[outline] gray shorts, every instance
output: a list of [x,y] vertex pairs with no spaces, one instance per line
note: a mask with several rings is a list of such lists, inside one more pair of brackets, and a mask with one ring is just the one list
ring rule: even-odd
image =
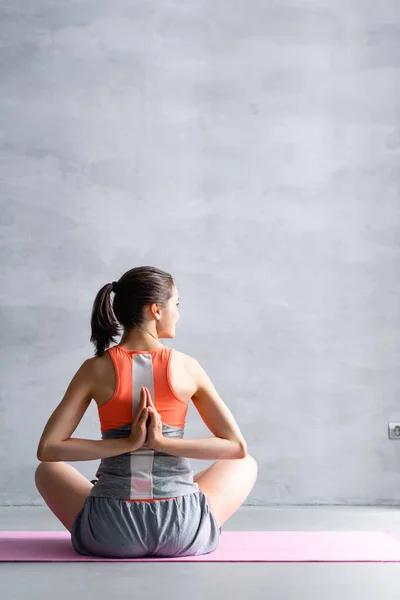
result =
[[72,546],[79,554],[100,556],[110,558],[163,557],[172,557],[207,554],[218,548],[221,531],[218,527],[216,519],[208,504],[207,497],[199,490],[176,498],[160,500],[156,502],[130,502],[115,498],[88,496],[81,511],[76,516],[72,526],[71,537]]

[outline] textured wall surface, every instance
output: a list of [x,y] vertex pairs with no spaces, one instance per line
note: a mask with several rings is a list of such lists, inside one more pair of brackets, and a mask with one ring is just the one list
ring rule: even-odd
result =
[[[1,306],[0,505],[44,504],[34,485],[37,445],[44,426],[82,362],[95,354],[90,338],[90,311],[98,289],[137,265],[153,265],[173,273],[180,293],[180,318],[175,339],[164,342],[199,359],[233,413],[259,466],[259,476],[246,504],[397,504],[400,500],[400,444],[388,440],[387,422],[400,419],[400,217],[400,35],[400,6],[397,0],[248,0],[185,2],[176,0],[110,1],[3,0],[0,4]],[[73,436],[101,439],[93,401]],[[190,405],[186,437],[202,437],[210,433]],[[92,479],[99,461],[71,463]],[[212,462],[191,461],[196,472]]]

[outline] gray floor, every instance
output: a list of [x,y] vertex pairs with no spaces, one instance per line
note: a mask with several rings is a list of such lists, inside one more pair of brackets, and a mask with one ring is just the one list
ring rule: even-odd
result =
[[[138,600],[163,597],[171,600],[187,598],[191,600],[221,598],[251,600],[301,600],[305,599],[342,600],[346,599],[383,600],[400,599],[400,563],[92,563],[0,563],[0,597],[5,600],[43,600],[44,595],[60,600],[83,597],[87,600],[122,596]],[[400,535],[400,508],[338,507],[251,507],[243,506],[224,526],[223,530],[391,530]],[[48,508],[41,507],[0,507],[0,529],[29,530],[65,530]]]

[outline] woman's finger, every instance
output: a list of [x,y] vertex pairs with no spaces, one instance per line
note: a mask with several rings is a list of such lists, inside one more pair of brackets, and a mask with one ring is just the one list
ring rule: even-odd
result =
[[151,397],[151,395],[148,389],[146,388],[145,388],[147,396],[147,400],[148,406],[150,406],[155,409],[154,403]]
[[137,422],[142,416],[142,412],[144,408],[148,408],[146,406],[146,394],[144,388],[141,388],[140,401],[139,405],[136,410],[133,419],[134,422]]
[[147,397],[146,388],[142,386],[141,390],[139,408],[138,406],[138,410],[142,409],[145,407],[147,407]]
[[148,413],[150,416],[152,420],[152,423],[156,423],[157,421],[157,414],[155,410],[153,408],[149,407],[148,409]]
[[158,412],[154,409],[150,407],[148,409],[152,419],[154,419],[154,422],[160,425],[162,425],[161,417],[160,416]]

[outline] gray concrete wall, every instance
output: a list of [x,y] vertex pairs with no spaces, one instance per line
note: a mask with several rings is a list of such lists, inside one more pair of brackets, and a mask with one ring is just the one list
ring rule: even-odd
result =
[[[0,57],[1,294],[0,505],[43,504],[33,482],[37,443],[46,422],[82,361],[94,355],[90,338],[90,312],[97,289],[136,265],[149,264],[171,271],[180,289],[181,304],[176,338],[164,342],[197,357],[234,414],[253,454],[259,462],[259,479],[246,504],[396,504],[400,499],[400,444],[387,439],[387,422],[400,418],[400,289],[399,172],[400,5],[394,0],[201,1],[107,1],[3,0],[0,5]],[[94,401],[73,436],[101,439]],[[190,438],[210,434],[191,405],[185,434]],[[99,461],[71,463],[92,479]],[[196,472],[212,463],[192,460]]]

